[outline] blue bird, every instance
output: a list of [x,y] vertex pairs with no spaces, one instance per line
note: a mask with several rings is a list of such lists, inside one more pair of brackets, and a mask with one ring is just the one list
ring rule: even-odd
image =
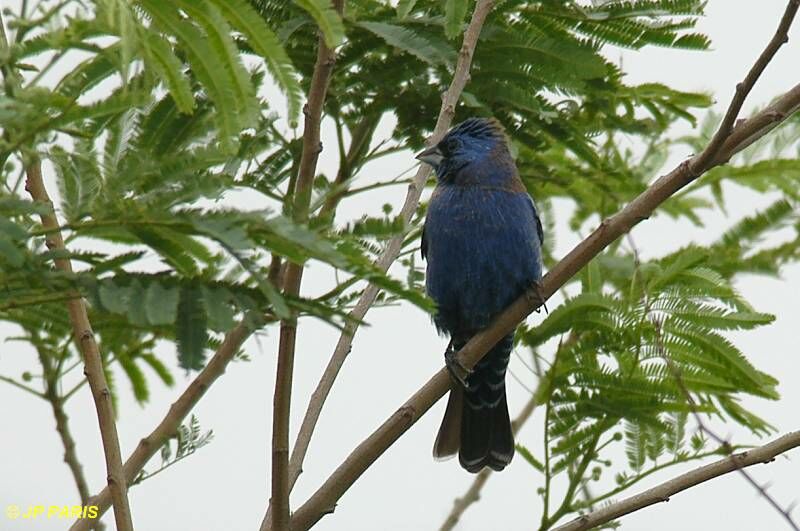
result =
[[418,154],[416,158],[431,165],[436,170],[437,184],[430,201],[422,236],[421,251],[427,261],[426,290],[437,306],[434,322],[439,332],[451,336],[445,359],[454,381],[443,420],[433,450],[434,458],[441,459],[458,453],[461,466],[472,474],[487,466],[498,472],[510,463],[515,451],[506,397],[505,376],[513,343],[513,332],[502,339],[469,372],[459,365],[454,355],[475,334],[489,325],[492,319],[541,278],[542,266],[541,256],[542,226],[533,201],[526,191],[510,153],[503,127],[494,119],[471,118],[452,128],[438,144]]

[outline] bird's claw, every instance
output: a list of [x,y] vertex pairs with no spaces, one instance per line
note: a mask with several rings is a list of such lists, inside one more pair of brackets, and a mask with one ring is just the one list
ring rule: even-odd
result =
[[544,311],[549,314],[549,311],[546,305],[546,300],[543,291],[542,285],[540,281],[535,281],[528,292],[529,299],[537,305],[536,313],[537,311],[537,314],[540,310],[539,306],[544,308]]
[[446,367],[453,382],[459,384],[462,388],[467,388],[468,386],[466,379],[468,378],[472,371],[464,366],[458,358],[457,353],[452,347],[452,342],[447,348],[444,355]]

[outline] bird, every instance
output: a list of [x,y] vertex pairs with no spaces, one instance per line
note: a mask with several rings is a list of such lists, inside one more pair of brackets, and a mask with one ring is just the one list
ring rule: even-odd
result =
[[453,380],[445,413],[434,445],[433,454],[438,461],[458,454],[460,465],[471,474],[487,467],[500,472],[510,463],[514,454],[514,441],[506,399],[505,376],[514,342],[514,331],[505,336],[468,372],[454,356],[474,335],[489,325],[491,320],[528,289],[538,286],[542,273],[542,224],[533,200],[525,188],[510,152],[506,133],[500,122],[493,118],[473,117],[455,126],[437,143],[415,157],[435,169],[437,183],[430,199],[422,232],[421,251],[426,263],[426,294],[437,304],[433,320],[438,331],[451,337],[445,353],[445,362]]

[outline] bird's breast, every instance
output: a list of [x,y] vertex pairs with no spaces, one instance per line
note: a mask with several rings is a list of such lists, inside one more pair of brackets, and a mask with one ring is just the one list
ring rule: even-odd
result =
[[426,221],[427,261],[426,285],[428,293],[438,305],[437,325],[450,332],[473,332],[488,325],[491,318],[508,305],[541,275],[540,250],[533,207],[527,194],[499,188],[440,186],[434,193],[430,202]]

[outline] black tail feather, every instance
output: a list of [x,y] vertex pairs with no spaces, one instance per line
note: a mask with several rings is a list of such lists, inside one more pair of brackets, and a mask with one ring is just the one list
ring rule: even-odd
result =
[[461,414],[459,459],[461,466],[470,472],[475,473],[487,466],[496,471],[500,471],[511,462],[514,454],[514,441],[507,404],[505,385],[505,376],[513,343],[513,333],[505,337],[480,360],[467,380],[467,387],[463,392]]
[[476,473],[487,466],[496,471],[503,470],[512,460],[514,453],[514,442],[508,410],[505,391],[503,390],[501,399],[496,405],[479,409],[473,408],[465,401],[462,409],[461,430],[461,441],[459,455],[459,459],[461,466],[471,473]]
[[446,409],[434,446],[433,453],[434,458],[438,460],[445,460],[453,456],[459,452],[461,432],[461,423],[463,404],[463,389],[455,385],[450,392]]

